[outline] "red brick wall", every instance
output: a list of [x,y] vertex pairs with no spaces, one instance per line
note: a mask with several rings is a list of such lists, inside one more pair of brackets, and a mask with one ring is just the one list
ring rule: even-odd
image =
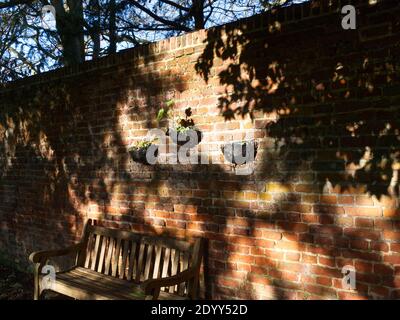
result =
[[[85,219],[93,218],[113,227],[180,237],[201,236],[207,238],[206,290],[211,298],[351,299],[356,298],[400,298],[400,214],[398,202],[400,91],[400,8],[397,1],[387,0],[373,6],[364,5],[369,1],[357,1],[357,30],[343,30],[336,0],[330,8],[325,1],[295,6],[208,31],[201,31],[126,51],[73,68],[62,69],[12,83],[0,89],[0,167],[0,248],[14,256],[17,262],[25,263],[30,251],[63,246],[78,239]],[[253,175],[237,176],[229,164],[177,165],[162,164],[146,166],[133,162],[127,151],[128,145],[146,135],[148,129],[159,127],[154,115],[170,93],[174,92],[176,111],[192,106],[195,123],[205,135],[199,147],[211,146],[208,154],[222,158],[220,147],[224,135],[236,141],[253,129],[260,145]],[[357,286],[355,290],[344,290],[341,283],[344,264],[356,267]]]

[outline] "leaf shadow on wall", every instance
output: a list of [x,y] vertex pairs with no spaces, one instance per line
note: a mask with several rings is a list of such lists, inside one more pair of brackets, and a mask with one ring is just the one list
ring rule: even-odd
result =
[[[206,293],[221,297],[259,298],[268,296],[254,290],[259,284],[270,289],[270,297],[293,298],[292,292],[314,292],[316,296],[332,296],[331,284],[341,280],[341,264],[356,259],[373,262],[386,273],[359,272],[358,295],[371,297],[365,283],[379,282],[386,287],[394,287],[395,272],[389,259],[398,257],[387,250],[388,242],[381,238],[382,229],[398,229],[397,183],[393,178],[397,173],[399,115],[394,88],[398,80],[398,46],[394,46],[388,61],[376,63],[375,52],[365,57],[361,51],[364,45],[354,41],[358,34],[338,32],[336,36],[321,28],[314,28],[315,38],[299,32],[287,36],[272,35],[259,40],[228,26],[225,41],[222,29],[211,29],[196,70],[208,80],[216,56],[228,64],[217,76],[227,90],[218,105],[225,119],[251,115],[258,131],[264,134],[256,173],[244,179],[228,172],[221,165],[160,165],[148,167],[133,163],[126,151],[132,137],[143,137],[154,124],[151,120],[168,90],[186,91],[186,79],[173,71],[168,80],[161,80],[151,58],[136,66],[135,61],[120,69],[110,68],[109,72],[89,73],[79,82],[73,78],[51,86],[31,88],[31,92],[22,90],[10,100],[11,110],[2,110],[4,149],[1,201],[8,232],[1,235],[1,241],[11,245],[11,250],[29,252],[49,246],[61,247],[78,239],[86,217],[98,217],[100,223],[147,233],[182,236],[195,234],[208,238],[209,244],[205,267],[210,270]],[[337,195],[372,195],[386,203],[393,216],[367,235],[361,227],[346,226],[342,218],[345,209],[337,204]],[[262,193],[266,181],[273,181],[281,191],[268,200],[244,204],[226,195],[246,190]],[[226,278],[240,273],[245,278],[233,289],[226,286]],[[234,269],[248,256],[255,260],[246,271]],[[329,284],[313,283],[312,274]],[[288,43],[296,49],[295,55],[287,49]],[[253,247],[251,254],[237,251]],[[283,256],[280,249],[287,249],[291,252]],[[383,89],[377,84],[388,81]],[[382,72],[373,74],[376,67]],[[160,218],[156,211],[168,218]]]
[[[158,78],[157,67],[151,66],[153,54],[147,53],[139,64],[137,59],[124,69],[112,68],[108,74],[103,69],[85,72],[85,77],[74,76],[60,81],[35,84],[21,89],[1,92],[2,108],[0,115],[0,135],[2,139],[0,164],[2,170],[0,178],[1,186],[2,222],[5,227],[0,239],[20,264],[26,264],[28,256],[32,251],[64,247],[79,240],[86,218],[98,219],[97,224],[107,220],[108,226],[130,229],[133,224],[136,231],[154,233],[144,204],[155,195],[147,191],[147,185],[142,179],[152,177],[150,169],[134,163],[127,152],[132,137],[136,138],[153,125],[148,119],[152,118],[168,90],[182,91],[186,87],[178,75],[170,74],[171,81],[165,84]],[[61,268],[71,262],[55,260],[54,264]],[[142,75],[141,70],[148,67],[149,73]],[[129,195],[122,200],[121,195]]]
[[[345,31],[331,26],[303,24],[304,29],[272,22],[270,29],[247,33],[247,23],[258,22],[244,20],[240,26],[234,25],[208,30],[205,48],[196,65],[197,72],[208,82],[213,76],[214,63],[218,63],[217,78],[225,90],[218,102],[220,113],[227,121],[249,117],[253,120],[254,127],[264,131],[262,146],[264,152],[254,179],[276,182],[284,194],[275,194],[263,217],[258,214],[264,210],[253,210],[254,220],[250,220],[249,235],[256,237],[255,226],[263,219],[267,241],[254,240],[252,244],[260,247],[257,268],[248,273],[252,283],[274,286],[272,296],[280,298],[302,298],[292,294],[292,290],[314,293],[316,297],[337,297],[334,287],[340,290],[343,264],[352,264],[361,269],[357,274],[357,289],[347,296],[343,293],[342,298],[351,296],[377,298],[390,295],[388,288],[396,288],[394,265],[399,256],[394,252],[389,253],[389,244],[400,240],[384,237],[384,229],[396,230],[400,228],[398,203],[399,193],[398,173],[400,168],[400,111],[399,100],[400,66],[399,62],[400,44],[394,36],[372,42],[361,42],[358,31]],[[370,233],[361,224],[362,216],[370,213],[378,220]],[[399,20],[392,14],[389,19],[397,36]],[[226,265],[218,271],[221,275],[227,272]],[[355,215],[360,219],[360,224],[355,225]],[[283,254],[278,249],[295,251]],[[355,208],[355,200],[358,205],[372,206]],[[368,267],[362,270],[363,261]],[[399,293],[392,292],[393,299]],[[244,297],[252,294],[245,292]]]

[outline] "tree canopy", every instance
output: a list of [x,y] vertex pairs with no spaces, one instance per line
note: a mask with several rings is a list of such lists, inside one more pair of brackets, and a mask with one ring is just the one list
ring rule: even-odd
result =
[[[66,65],[71,65],[117,52],[119,50],[168,37],[225,23],[256,14],[275,5],[286,5],[294,1],[288,0],[7,0],[0,4],[0,83],[49,70]],[[46,8],[55,8],[54,12]]]

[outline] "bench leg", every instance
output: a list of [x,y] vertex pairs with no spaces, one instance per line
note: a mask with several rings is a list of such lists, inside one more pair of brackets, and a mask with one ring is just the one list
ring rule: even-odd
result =
[[37,265],[35,266],[34,275],[34,295],[33,299],[35,300],[39,300],[40,298],[41,293],[40,291],[39,274],[39,266]]
[[40,289],[35,285],[34,291],[34,295],[33,299],[35,300],[39,300],[40,298]]

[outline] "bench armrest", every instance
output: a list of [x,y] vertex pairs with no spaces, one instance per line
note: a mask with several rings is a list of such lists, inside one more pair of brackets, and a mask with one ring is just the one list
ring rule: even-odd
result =
[[33,269],[34,277],[34,299],[37,300],[39,299],[41,291],[44,290],[40,287],[39,278],[42,269],[45,265],[47,263],[48,259],[52,257],[63,256],[73,253],[78,253],[83,247],[83,242],[78,243],[70,246],[66,248],[53,250],[47,250],[34,252],[30,254],[29,259],[34,265],[34,271]]
[[151,295],[153,300],[157,300],[161,288],[171,286],[178,285],[184,282],[190,281],[192,279],[196,276],[197,270],[193,268],[190,268],[177,274],[173,276],[162,278],[154,279],[150,279],[145,281],[140,285],[146,295]]
[[82,243],[77,243],[66,248],[53,250],[46,250],[34,252],[30,254],[29,259],[32,263],[41,263],[51,257],[62,256],[77,252],[82,248]]

